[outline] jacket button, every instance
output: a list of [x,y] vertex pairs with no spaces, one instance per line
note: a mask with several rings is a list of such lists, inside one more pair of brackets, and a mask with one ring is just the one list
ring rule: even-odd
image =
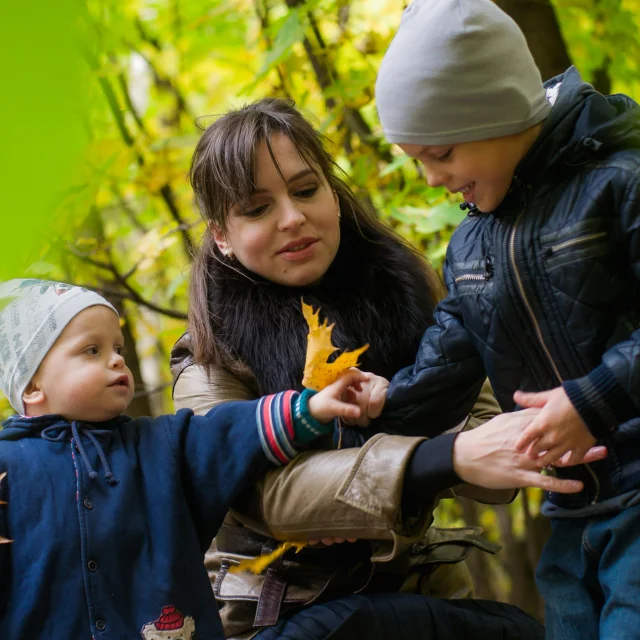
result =
[[93,572],[97,571],[98,567],[98,563],[94,560],[90,560],[87,564],[88,569]]
[[103,619],[99,619],[97,620],[96,621],[96,629],[99,631],[104,631],[106,628],[106,621],[102,620]]
[[93,505],[90,499],[89,498],[85,498],[83,502],[84,506],[89,510],[93,509]]

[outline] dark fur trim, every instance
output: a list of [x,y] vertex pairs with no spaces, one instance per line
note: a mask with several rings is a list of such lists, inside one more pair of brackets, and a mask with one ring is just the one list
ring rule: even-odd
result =
[[361,369],[390,378],[401,368],[413,363],[422,334],[433,321],[433,293],[429,291],[425,262],[397,240],[373,230],[367,230],[368,240],[350,223],[343,221],[341,247],[332,265],[320,284],[302,288],[285,287],[251,276],[253,283],[221,262],[212,266],[215,284],[210,290],[210,309],[214,324],[214,332],[220,345],[249,367],[257,378],[260,395],[278,392],[285,389],[300,389],[305,357],[308,331],[301,309],[301,298],[316,309],[321,307],[321,319],[326,318],[334,324],[333,342],[340,350],[353,349],[367,343],[371,345],[361,358]]

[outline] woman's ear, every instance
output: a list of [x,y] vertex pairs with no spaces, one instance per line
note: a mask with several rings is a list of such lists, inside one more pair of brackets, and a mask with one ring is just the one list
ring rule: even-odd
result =
[[227,239],[224,233],[221,228],[217,226],[212,223],[209,223],[209,229],[215,241],[218,248],[223,255],[228,256],[232,256],[232,251]]
[[339,220],[341,216],[340,204],[338,195],[336,191],[334,189],[333,193],[334,199],[337,209],[337,214]]
[[44,391],[35,380],[30,381],[22,395],[22,399],[25,406],[35,407],[44,403],[46,399]]

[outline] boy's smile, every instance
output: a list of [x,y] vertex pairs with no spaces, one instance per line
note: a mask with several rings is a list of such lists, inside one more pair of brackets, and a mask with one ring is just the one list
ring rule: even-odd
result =
[[443,186],[451,193],[460,193],[466,202],[474,203],[481,212],[490,212],[496,209],[502,201],[510,187],[517,166],[532,145],[541,130],[541,124],[521,133],[509,136],[456,144],[431,146],[411,144],[399,144],[400,148],[408,155],[419,160],[425,168],[428,184],[433,187]]

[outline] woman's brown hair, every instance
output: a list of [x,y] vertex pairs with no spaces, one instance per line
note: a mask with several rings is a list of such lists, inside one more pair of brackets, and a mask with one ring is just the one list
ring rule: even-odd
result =
[[[195,149],[189,174],[196,201],[206,223],[225,231],[232,207],[246,207],[255,188],[256,152],[261,143],[265,143],[277,170],[281,174],[270,144],[271,136],[278,133],[287,136],[295,146],[304,162],[320,177],[324,177],[337,196],[342,216],[342,224],[354,225],[365,238],[387,237],[419,256],[403,239],[378,220],[374,212],[359,200],[344,180],[339,177],[342,171],[326,149],[326,140],[295,107],[293,101],[276,98],[266,98],[223,115],[205,130]],[[215,286],[215,276],[220,277],[220,270],[215,268],[215,262],[224,262],[226,266],[237,271],[229,259],[221,254],[210,232],[206,232],[191,272],[189,322],[193,351],[196,361],[203,364],[213,362],[216,354],[214,328],[215,322],[210,305],[211,287]],[[424,261],[425,274],[427,285],[424,295],[431,298],[434,307],[441,294],[442,286],[435,271]],[[252,277],[243,269],[239,269],[248,277]]]

